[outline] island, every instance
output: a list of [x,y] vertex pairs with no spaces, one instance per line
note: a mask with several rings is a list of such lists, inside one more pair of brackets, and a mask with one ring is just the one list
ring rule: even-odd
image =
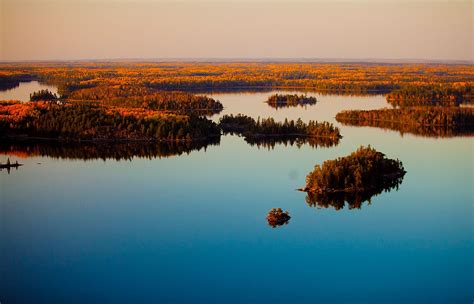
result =
[[274,94],[269,97],[266,102],[268,105],[275,108],[290,107],[313,105],[317,103],[317,98],[305,95],[289,94]]
[[369,200],[372,196],[399,186],[406,172],[401,161],[386,158],[384,154],[369,146],[365,147],[361,146],[359,149],[347,156],[325,161],[322,165],[316,165],[313,171],[308,174],[306,178],[306,186],[300,190],[308,193],[307,201],[309,205],[327,206],[331,205],[339,209],[344,205],[344,201],[348,202],[350,206],[359,206],[362,201]]
[[291,218],[291,217],[287,211],[284,212],[281,208],[272,208],[269,212],[266,218],[267,218],[268,224],[273,228],[287,224]]
[[322,138],[337,141],[341,138],[341,136],[338,128],[327,122],[310,121],[306,124],[300,118],[297,121],[285,119],[284,122],[276,122],[273,118],[261,119],[260,118],[256,120],[246,115],[239,114],[237,115],[224,115],[220,120],[219,125],[225,135],[226,133],[242,135],[247,139],[261,139],[285,137],[304,138]]

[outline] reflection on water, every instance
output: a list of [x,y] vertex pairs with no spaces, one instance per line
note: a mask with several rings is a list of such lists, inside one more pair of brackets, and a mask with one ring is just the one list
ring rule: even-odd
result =
[[5,170],[6,170],[9,175],[10,173],[10,171],[14,169],[17,170],[18,170],[19,166],[20,167],[24,165],[17,162],[19,161],[15,161],[15,163],[11,163],[10,160],[10,158],[8,158],[7,162],[4,164],[0,163],[0,171]]
[[359,126],[375,127],[390,130],[398,131],[402,136],[406,133],[424,137],[444,137],[467,136],[474,136],[474,124],[470,125],[436,126],[426,126],[414,125],[402,124],[398,122],[384,121],[375,121],[344,121],[340,122],[344,125],[361,127]]
[[53,141],[35,141],[37,142],[25,141],[0,142],[0,153],[21,157],[45,156],[54,158],[87,160],[100,159],[130,160],[135,157],[149,159],[176,156],[184,154],[188,154],[195,150],[205,149],[210,145],[218,145],[220,141],[220,137],[216,137],[205,141],[183,142],[160,142],[156,143],[142,142],[128,142],[124,143],[118,142],[94,142],[72,143]]
[[394,178],[385,180],[383,186],[378,188],[374,188],[368,191],[360,192],[348,192],[324,193],[308,192],[305,199],[307,204],[312,207],[323,208],[327,208],[332,207],[336,210],[342,210],[344,207],[347,202],[348,209],[361,209],[364,202],[368,201],[369,206],[371,203],[371,199],[376,196],[384,192],[389,192],[394,189],[398,190],[403,180],[404,175],[401,175]]
[[[142,158],[158,158],[176,156],[184,154],[189,154],[193,151],[199,151],[211,146],[220,144],[220,137],[214,137],[206,140],[187,142],[86,142],[35,141],[9,140],[0,142],[0,154],[10,155],[18,157],[26,157],[45,156],[54,158],[91,160],[98,159],[130,160],[135,157]],[[246,138],[244,139],[249,145],[270,150],[274,149],[278,144],[287,147],[295,146],[300,148],[306,145],[313,148],[323,147],[327,148],[337,145],[340,139],[336,138],[303,138],[291,136],[284,136],[280,137],[254,138]]]
[[48,90],[57,95],[58,95],[58,91],[57,87],[51,85],[43,84],[37,81],[31,81],[29,82],[20,82],[12,88],[11,87],[5,90],[0,90],[0,100],[18,100],[26,102],[30,100],[30,94],[37,91],[42,90]]
[[286,117],[289,120],[296,120],[300,118],[305,122],[315,120],[319,122],[326,121],[330,122],[337,126],[342,125],[335,120],[336,114],[343,110],[355,109],[366,110],[378,109],[386,107],[391,107],[383,95],[363,96],[350,96],[328,95],[320,93],[307,93],[307,96],[316,97],[318,101],[317,105],[306,107],[278,108],[269,107],[265,101],[272,95],[279,94],[301,94],[301,91],[291,91],[275,90],[267,92],[250,92],[228,93],[212,93],[208,96],[222,102],[224,107],[223,111],[217,115],[212,116],[213,121],[218,121],[222,116],[241,113],[251,117],[255,119],[272,117],[277,121],[284,121]]
[[[319,149],[306,145],[276,145],[272,150],[252,148],[240,137],[223,135],[219,145],[178,157],[148,158],[151,153],[131,161],[75,161],[90,153],[74,151],[62,153],[60,148],[38,148],[43,154],[18,161],[26,165],[11,175],[0,173],[0,302],[5,303],[64,303],[130,303],[137,302],[156,303],[349,303],[468,303],[472,301],[474,236],[473,205],[473,141],[465,137],[441,138],[417,137],[380,129],[345,126],[333,121],[336,112],[347,109],[376,109],[388,106],[383,96],[359,97],[316,95],[319,103],[313,107],[275,110],[263,103],[272,93],[240,94],[215,94],[225,107],[220,115],[243,113],[254,118],[271,116],[280,122],[286,118],[334,122],[343,136],[338,145]],[[348,205],[336,212],[332,204],[325,212],[317,212],[304,203],[305,193],[294,190],[304,184],[306,172],[316,164],[345,155],[368,143],[391,158],[401,160],[408,173],[398,191],[384,192],[372,197],[370,209],[363,203],[360,212],[353,212]],[[290,224],[275,230],[268,226],[265,216],[275,206],[291,213]],[[91,147],[93,154],[114,156],[115,147],[104,153],[96,151],[103,148]],[[340,284],[333,284],[342,278],[347,282],[342,293]],[[59,159],[48,155],[66,155],[71,155],[71,159]],[[345,198],[344,203],[366,200],[365,196],[356,200]],[[1,149],[16,161],[10,150]],[[28,151],[25,147],[15,147],[16,151]],[[8,157],[0,155],[0,163]]]
[[326,148],[334,146],[338,144],[340,139],[336,137],[337,138],[323,137],[309,137],[287,136],[273,136],[271,137],[245,137],[244,140],[252,146],[256,146],[259,148],[265,148],[270,150],[274,149],[276,145],[292,146],[294,145],[300,149],[303,145],[307,145],[313,148],[324,147]]
[[[193,151],[198,151],[205,149],[209,146],[216,146],[220,144],[220,137],[215,137],[208,140],[203,140],[191,142],[158,142],[154,143],[146,142],[69,142],[47,141],[6,141],[0,142],[0,154],[10,155],[18,157],[26,157],[45,156],[53,158],[90,160],[99,159],[130,160],[135,157],[152,159],[157,158],[177,156],[184,154],[189,154]],[[295,146],[300,148],[306,145],[313,148],[323,147],[327,148],[337,145],[340,139],[336,138],[302,138],[291,136],[283,136],[283,137],[249,138],[244,139],[249,145],[270,150],[273,150],[278,144],[287,147]]]

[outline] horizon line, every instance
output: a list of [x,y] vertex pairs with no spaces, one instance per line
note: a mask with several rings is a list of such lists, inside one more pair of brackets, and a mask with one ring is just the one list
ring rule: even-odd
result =
[[263,63],[267,62],[294,63],[414,63],[434,63],[457,64],[474,64],[474,59],[434,59],[412,58],[343,58],[295,57],[172,57],[168,58],[154,57],[146,57],[142,58],[138,57],[119,57],[117,58],[94,58],[72,59],[34,59],[12,60],[0,60],[0,64],[25,63],[56,63],[79,62],[203,62],[217,62],[221,63],[230,62],[259,62]]

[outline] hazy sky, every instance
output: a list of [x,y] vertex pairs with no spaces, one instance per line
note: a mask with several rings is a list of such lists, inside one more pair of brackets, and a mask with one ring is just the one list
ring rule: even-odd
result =
[[121,0],[0,0],[0,60],[96,59],[119,58],[286,58],[381,58],[404,59],[408,58],[431,59],[473,60],[473,1],[405,1],[293,1],[289,0],[269,1],[235,1],[228,0],[212,1],[186,0],[179,1]]

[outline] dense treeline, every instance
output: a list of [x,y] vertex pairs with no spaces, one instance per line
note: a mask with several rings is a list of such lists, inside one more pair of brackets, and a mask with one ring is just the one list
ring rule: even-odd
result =
[[108,87],[121,85],[164,90],[195,90],[236,89],[261,87],[265,88],[274,87],[301,88],[340,93],[362,94],[371,93],[386,93],[405,86],[421,86],[439,84],[455,87],[474,83],[474,67],[470,65],[392,64],[346,63],[263,63],[235,62],[227,63],[139,62],[89,62],[73,63],[69,62],[52,64],[36,63],[14,64],[3,64],[0,76],[10,77],[10,75],[27,74],[45,82],[54,83],[60,87],[60,94],[72,95],[76,90],[95,87]]
[[338,128],[327,122],[320,123],[316,121],[311,121],[307,124],[300,119],[296,121],[292,120],[288,121],[286,118],[284,122],[277,122],[272,118],[254,120],[254,119],[245,115],[239,114],[235,116],[231,115],[226,115],[221,118],[219,124],[224,133],[235,133],[240,134],[247,138],[252,138],[278,136],[297,136],[295,137],[326,138],[338,139],[341,137]]
[[456,86],[440,85],[413,85],[409,86],[404,86],[390,92],[387,96],[387,101],[393,105],[401,107],[410,106],[434,106],[438,105],[445,106],[456,106],[463,102],[471,102],[473,92],[471,85]]
[[62,159],[75,159],[88,160],[101,159],[130,160],[135,157],[148,159],[170,157],[185,154],[189,154],[193,151],[198,151],[212,145],[218,145],[220,141],[220,137],[212,137],[207,140],[193,141],[179,141],[155,142],[151,143],[143,142],[87,142],[77,143],[71,142],[43,141],[27,141],[17,140],[13,141],[5,140],[0,141],[0,153],[22,157],[27,157],[44,156]]
[[308,174],[306,178],[306,185],[303,190],[307,192],[326,193],[351,192],[364,192],[381,191],[385,189],[389,189],[399,184],[405,173],[402,163],[398,160],[387,159],[384,154],[370,147],[361,147],[356,151],[345,157],[341,157],[334,160],[327,160],[321,165],[316,165],[313,171]]
[[313,105],[317,103],[317,99],[314,97],[304,95],[292,94],[274,94],[269,97],[266,102],[272,107],[276,108],[287,107],[303,106],[308,105]]
[[32,75],[31,75],[16,71],[11,71],[8,73],[4,73],[3,75],[0,71],[0,90],[7,90],[12,89],[18,86],[19,86],[20,82],[24,82],[33,80],[34,79]]
[[474,133],[474,108],[450,107],[405,107],[403,108],[392,109],[370,110],[366,111],[362,110],[342,111],[336,115],[336,120],[345,124],[360,126],[370,126],[379,127],[397,130],[403,133],[410,133],[429,136],[443,136],[468,135]]
[[33,107],[23,116],[18,119],[13,119],[4,118],[0,120],[0,133],[15,136],[23,134],[33,137],[39,137],[56,138],[74,141],[88,139],[123,140],[189,141],[207,138],[220,135],[220,130],[215,123],[205,118],[194,115],[165,115],[153,117],[141,118],[130,115],[122,115],[115,111],[108,112],[104,107],[91,103],[80,103],[64,105],[42,103]]
[[196,112],[211,113],[218,113],[223,110],[223,106],[220,102],[206,96],[199,96],[184,92],[170,91],[164,91],[158,92],[147,87],[129,86],[119,85],[117,86],[101,86],[82,89],[73,92],[69,95],[69,99],[82,100],[90,100],[99,101],[105,105],[124,107],[137,107],[154,110],[163,110],[184,113]]
[[46,89],[47,90],[41,90],[30,94],[30,101],[50,101],[58,99],[58,96],[50,91]]

